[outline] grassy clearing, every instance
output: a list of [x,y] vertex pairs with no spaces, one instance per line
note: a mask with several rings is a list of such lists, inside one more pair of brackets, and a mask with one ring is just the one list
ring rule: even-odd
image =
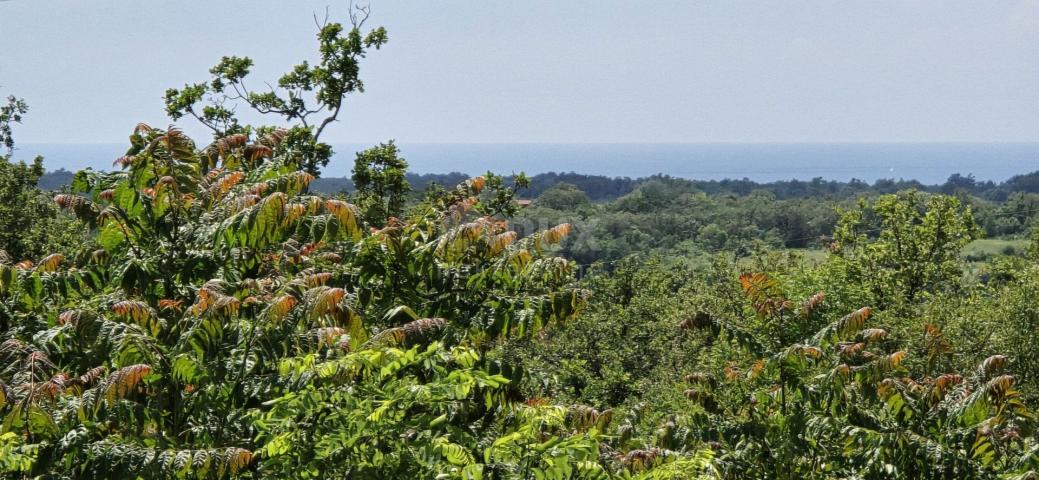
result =
[[[984,263],[991,258],[1003,255],[1023,255],[1028,249],[1029,241],[1021,239],[980,239],[971,242],[962,250],[961,255],[964,259],[972,263]],[[827,251],[822,249],[789,249],[788,252],[800,254],[809,265],[818,265],[826,259]]]
[[[970,242],[961,252],[961,256],[967,263],[967,272],[973,274],[980,272],[985,265],[993,258],[1003,255],[1024,255],[1028,248],[1029,241],[1020,239],[981,239]],[[813,266],[819,265],[826,260],[828,254],[827,250],[818,248],[812,249],[791,248],[782,250],[787,253],[800,256],[806,265]],[[688,255],[678,255],[674,258],[698,258],[706,265],[705,256]],[[739,260],[743,264],[750,265],[751,261],[750,257],[744,257]]]
[[980,239],[972,242],[965,247],[961,253],[964,258],[974,261],[987,259],[987,258],[1000,255],[1014,255],[1023,253],[1027,250],[1029,241],[1025,240],[985,239]]

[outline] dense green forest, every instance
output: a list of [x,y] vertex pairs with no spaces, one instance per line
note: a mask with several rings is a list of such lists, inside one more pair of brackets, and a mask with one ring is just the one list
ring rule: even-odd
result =
[[[526,177],[515,194],[531,203],[510,221],[521,234],[561,223],[571,223],[579,234],[565,240],[561,254],[582,264],[616,261],[634,253],[644,253],[649,249],[665,256],[689,257],[725,250],[745,254],[759,242],[774,248],[821,250],[829,245],[840,211],[863,207],[880,196],[909,190],[954,196],[968,205],[987,239],[1021,240],[1032,231],[1039,212],[1039,172],[1016,176],[1001,183],[977,182],[971,176],[952,175],[944,185],[925,186],[913,181],[880,180],[872,184],[821,180],[758,183],[748,180],[699,181],[662,176],[634,179],[566,173],[545,173]],[[467,181],[471,177],[460,173],[440,174],[405,174],[404,179],[410,187],[409,198],[418,202],[429,191]],[[309,189],[325,195],[353,195],[356,191],[352,181],[339,178],[316,178]],[[73,174],[66,171],[44,173],[38,182],[43,190],[61,190],[72,183]],[[1006,253],[1023,253],[1020,242],[1000,242]],[[984,261],[992,252],[982,247],[972,258]],[[516,183],[514,176],[503,176],[504,183]]]
[[[1039,349],[1031,335],[1039,324],[1039,236],[1035,236],[1039,177],[1026,174],[996,185],[956,175],[946,185],[927,187],[912,183],[696,181],[662,177],[635,180],[564,174],[525,176],[412,175],[392,140],[358,154],[349,184],[323,182],[319,175],[333,152],[320,138],[352,94],[362,91],[360,62],[389,41],[385,29],[364,27],[368,12],[359,8],[346,24],[324,23],[318,33],[318,61],[294,66],[270,92],[245,89],[252,60],[224,56],[204,81],[165,91],[167,112],[174,121],[197,121],[212,131],[212,139],[191,139],[179,129],[137,124],[114,172],[85,170],[47,185],[41,159],[13,159],[14,135],[30,106],[10,96],[0,113],[0,329],[0,471],[7,478],[179,478],[548,479],[1039,478],[1039,443],[1034,412],[1039,404]],[[290,127],[243,125],[231,104],[272,116]]]

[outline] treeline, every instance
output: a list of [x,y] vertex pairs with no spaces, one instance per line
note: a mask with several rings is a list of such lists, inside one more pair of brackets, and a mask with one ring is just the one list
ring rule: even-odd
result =
[[[835,227],[839,209],[853,208],[861,201],[909,189],[958,196],[972,211],[986,238],[1015,238],[1030,232],[1039,217],[1039,172],[1015,176],[1003,183],[977,182],[971,176],[952,175],[944,185],[927,186],[915,181],[879,180],[871,184],[855,180],[845,182],[817,178],[809,181],[794,180],[760,183],[749,180],[692,180],[660,175],[636,179],[565,173],[547,173],[530,176],[516,194],[534,201],[512,221],[520,234],[567,221],[581,233],[565,242],[563,253],[583,264],[620,259],[633,253],[651,250],[670,256],[692,256],[722,250],[743,251],[759,242],[776,248],[826,248]],[[432,189],[454,186],[469,179],[468,175],[457,172],[445,174],[404,173],[412,202],[421,200]],[[317,178],[311,185],[311,191],[327,194],[357,194],[352,178]],[[59,190],[71,182],[72,173],[62,170],[43,175],[38,182],[44,190]],[[503,177],[504,184],[517,180],[512,177]]]
[[[736,181],[701,182],[662,176],[642,180],[634,190],[614,200],[596,202],[576,184],[563,183],[549,187],[513,220],[521,232],[563,222],[572,223],[580,234],[565,242],[563,254],[583,264],[620,259],[634,253],[656,252],[665,256],[692,257],[719,251],[745,252],[759,244],[775,248],[807,248],[823,250],[829,247],[840,211],[853,209],[891,191],[913,190],[928,193],[942,193],[942,187],[925,188],[917,183],[877,183],[873,185],[822,181],[804,182],[791,181],[766,184]],[[1039,194],[1014,190],[1003,200],[991,200],[960,189],[949,192],[969,206],[984,235],[990,238],[1013,238],[1025,235],[1034,228],[1039,217]],[[1012,188],[1025,184],[1021,175],[997,188]],[[880,225],[874,224],[871,231],[876,232]]]
[[[611,200],[630,192],[647,179],[633,179],[626,177],[610,177],[598,175],[587,175],[575,173],[563,173],[549,172],[528,177],[529,185],[521,190],[520,194],[524,197],[532,198],[540,195],[557,184],[566,183],[577,185],[594,201]],[[408,171],[406,178],[413,191],[420,194],[435,185],[446,187],[454,186],[472,177],[459,172],[421,174]],[[348,177],[321,177],[315,179],[310,187],[312,191],[325,194],[352,193],[356,190],[353,180]],[[38,186],[44,190],[56,191],[71,184],[75,172],[60,169],[44,173],[39,179]],[[516,179],[511,175],[503,178],[509,183]]]
[[[867,194],[888,194],[908,189],[947,194],[965,193],[982,199],[999,202],[1005,201],[1015,193],[1039,193],[1039,171],[1015,176],[1003,182],[979,181],[971,175],[952,174],[942,185],[926,185],[914,180],[879,179],[871,184],[857,179],[848,181],[828,180],[819,177],[809,180],[788,180],[769,182],[757,182],[746,178],[740,179],[708,180],[683,179],[661,174],[643,178],[615,177],[582,174],[571,172],[549,172],[529,176],[530,184],[520,192],[523,197],[536,198],[557,184],[564,183],[573,185],[582,191],[594,202],[613,200],[630,193],[644,183],[652,181],[666,181],[686,184],[687,188],[711,195],[727,195],[746,196],[759,191],[769,192],[778,199],[809,198],[847,198]],[[439,174],[421,174],[408,172],[407,179],[415,190],[422,191],[434,183],[443,186],[454,185],[471,176],[458,172]],[[353,192],[353,184],[349,178],[330,177],[317,179],[312,188],[323,193]],[[512,177],[506,176],[505,181],[511,181]]]
[[[527,177],[530,183],[518,193],[525,198],[536,198],[554,186],[563,183],[576,185],[593,201],[602,201],[615,199],[630,192],[647,179],[633,179],[626,177],[611,177],[599,175],[588,175],[571,172],[567,173],[548,172]],[[413,191],[420,193],[435,185],[446,187],[456,185],[472,176],[456,172],[440,174],[433,173],[423,174],[408,172],[406,178]],[[354,189],[353,181],[349,178],[341,177],[323,177],[315,180],[311,189],[325,194],[344,193],[352,193]],[[505,175],[504,180],[511,183],[516,178]]]
[[[828,180],[818,177],[808,180],[795,179],[762,183],[747,179],[701,180],[678,180],[687,182],[691,188],[713,195],[729,195],[746,196],[758,191],[767,191],[779,199],[808,198],[843,198],[854,197],[866,194],[888,194],[910,189],[934,193],[971,195],[982,199],[999,202],[1007,200],[1013,193],[1039,193],[1039,171],[1014,176],[1004,182],[978,181],[971,175],[962,175],[958,173],[951,175],[945,183],[938,185],[927,185],[915,180],[896,179],[880,179],[870,183],[855,179],[848,181]],[[638,182],[654,179],[672,179],[666,176],[658,175]]]
[[[947,194],[965,193],[982,199],[999,202],[1006,201],[1015,193],[1039,193],[1039,171],[1014,176],[1004,182],[978,181],[971,175],[952,174],[945,183],[938,185],[926,185],[914,180],[881,179],[871,183],[853,179],[849,181],[827,180],[820,177],[809,180],[788,180],[769,182],[757,182],[746,178],[740,179],[708,180],[683,179],[662,174],[643,178],[615,177],[582,174],[571,172],[550,172],[528,176],[530,184],[519,193],[524,197],[536,198],[555,185],[565,183],[573,185],[582,191],[594,202],[613,200],[630,193],[643,184],[654,180],[684,183],[690,189],[713,195],[727,195],[746,196],[759,191],[769,192],[778,199],[807,198],[845,198],[868,194],[888,194],[908,189]],[[472,176],[459,172],[422,174],[409,171],[405,177],[415,191],[421,192],[433,185],[447,186],[456,185]],[[311,187],[313,191],[329,194],[354,191],[353,181],[347,177],[323,177],[316,179]],[[73,172],[60,169],[46,173],[39,179],[39,188],[46,190],[58,190],[71,183]],[[506,182],[514,179],[509,176],[504,176]]]

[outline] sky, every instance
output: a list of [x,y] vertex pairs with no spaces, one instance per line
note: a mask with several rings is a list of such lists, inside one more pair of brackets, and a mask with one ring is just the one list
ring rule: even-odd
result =
[[[1039,1],[659,1],[396,1],[372,0],[370,26],[386,26],[391,41],[362,63],[366,91],[348,100],[346,113],[325,135],[332,142],[370,143],[393,138],[403,143],[628,142],[854,142],[1039,141]],[[224,55],[246,55],[255,60],[254,83],[274,80],[298,61],[315,57],[314,14],[328,7],[333,20],[345,20],[349,3],[301,0],[154,1],[150,0],[0,0],[0,95],[14,94],[27,100],[32,110],[15,134],[20,143],[122,143],[137,122],[166,126],[161,97],[166,88],[208,79],[208,69]],[[179,124],[192,134],[204,135],[203,130],[184,119]]]

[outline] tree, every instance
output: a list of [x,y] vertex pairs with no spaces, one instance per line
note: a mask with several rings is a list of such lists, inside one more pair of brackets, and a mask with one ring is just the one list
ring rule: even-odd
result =
[[318,23],[318,48],[320,59],[314,66],[305,61],[295,66],[278,80],[277,86],[265,91],[251,90],[245,85],[254,61],[246,57],[227,56],[211,69],[212,79],[204,83],[189,84],[180,89],[170,88],[165,93],[166,112],[174,121],[189,115],[214,132],[214,138],[227,138],[233,134],[270,133],[271,127],[255,128],[241,124],[232,105],[240,101],[258,113],[275,115],[290,123],[299,122],[285,133],[284,147],[293,154],[292,159],[311,175],[318,176],[322,167],[326,166],[333,153],[331,146],[320,141],[325,129],[338,119],[347,97],[356,92],[363,92],[364,84],[360,77],[360,62],[371,49],[378,49],[388,41],[386,30],[380,27],[361,33],[370,12],[369,7],[351,5],[349,28],[327,19]]
[[[370,212],[344,201],[309,195],[308,186],[332,151],[317,138],[339,112],[345,95],[363,88],[357,76],[358,59],[387,40],[383,28],[360,37],[367,9],[358,9],[349,32],[327,22],[320,28],[321,64],[298,66],[278,83],[288,94],[248,92],[243,81],[252,62],[230,56],[213,70],[214,81],[166,92],[170,116],[192,115],[214,130],[213,142],[202,148],[175,126],[164,130],[138,124],[116,172],[80,171],[54,202],[91,229],[84,255],[50,254],[38,262],[0,263],[0,472],[6,475],[117,478],[324,477],[328,475],[429,476],[520,478],[601,478],[598,435],[610,417],[580,408],[521,402],[514,384],[523,372],[495,360],[493,350],[505,340],[531,338],[549,326],[571,319],[583,308],[589,293],[573,285],[573,264],[546,253],[571,231],[566,223],[520,238],[503,219],[515,212],[514,191],[527,183],[522,173],[509,188],[499,176],[476,177],[430,197],[405,217],[386,219],[403,210],[405,164],[391,142],[361,155],[361,196]],[[299,123],[287,129],[242,126],[222,101],[235,100]],[[323,443],[347,434],[361,443]],[[318,107],[308,107],[302,92],[314,92]],[[315,125],[307,119],[322,109],[329,115]]]
[[575,210],[589,205],[590,201],[588,195],[576,186],[570,183],[560,182],[551,187],[538,196],[535,202],[535,206],[560,210]]
[[698,235],[698,239],[703,243],[706,248],[713,250],[719,250],[725,246],[728,240],[728,236],[725,231],[720,228],[717,224],[712,223],[700,228]]
[[34,260],[43,254],[49,245],[45,237],[51,233],[50,228],[57,212],[49,198],[35,186],[39,178],[43,174],[42,159],[37,158],[30,164],[9,161],[7,157],[0,157],[0,216],[0,248],[8,260],[20,261],[27,259]]
[[12,124],[17,123],[21,123],[22,115],[28,112],[28,106],[25,101],[12,95],[6,98],[6,104],[0,105],[0,143],[7,151],[8,158],[13,154],[14,142],[12,128]]
[[880,196],[871,206],[862,201],[858,209],[843,212],[834,236],[833,253],[841,268],[850,268],[855,279],[860,279],[874,295],[878,305],[901,301],[914,301],[920,293],[951,286],[960,277],[961,269],[958,259],[961,249],[980,234],[969,207],[965,207],[957,198],[944,195],[928,195],[910,189],[896,194]]
[[[93,227],[95,252],[73,258],[53,254],[35,264],[0,265],[0,364],[7,366],[0,370],[0,435],[27,460],[12,467],[32,473],[100,477],[209,477],[260,472],[280,478],[310,473],[442,471],[458,459],[458,448],[442,443],[472,438],[451,433],[486,415],[491,423],[464,447],[471,450],[499,437],[515,412],[514,370],[479,359],[499,341],[528,337],[581,311],[588,293],[572,286],[572,264],[543,253],[570,231],[567,224],[520,239],[501,222],[481,214],[482,176],[469,180],[415,213],[379,229],[370,228],[356,205],[309,195],[305,190],[313,177],[298,167],[291,155],[278,156],[278,131],[251,143],[228,147],[221,139],[200,150],[183,132],[138,125],[119,172],[78,171],[71,192],[58,194],[54,201]],[[450,417],[428,437],[406,440],[413,447],[442,457],[433,467],[426,456],[392,459],[366,450],[323,458],[324,445],[306,443],[314,428],[276,422],[279,412],[292,412],[293,418],[326,419],[325,408],[348,408],[341,417],[343,430],[367,438],[380,431],[397,443],[410,427],[393,430],[377,416],[407,413],[409,422]],[[559,463],[515,454],[505,446],[514,441],[542,443],[540,421],[531,431],[501,441],[490,454],[497,464],[523,463],[524,468],[551,470]],[[596,458],[595,431],[568,431],[583,458]],[[406,401],[437,414],[425,417],[389,408]],[[309,448],[304,455],[277,447],[289,439]],[[247,160],[262,145],[271,153],[255,162]],[[353,460],[377,462],[360,471]],[[561,444],[545,451],[550,460]],[[414,388],[440,393],[431,397]]]
[[962,190],[963,191],[970,192],[974,190],[978,182],[971,173],[965,176],[957,173],[951,175],[941,187],[942,193],[953,195]]
[[48,253],[61,252],[67,254],[75,250],[79,245],[82,233],[66,215],[61,215],[47,194],[38,189],[37,184],[44,171],[41,157],[35,157],[31,163],[13,161],[14,140],[12,125],[20,122],[29,108],[24,101],[10,96],[6,105],[0,107],[0,142],[8,152],[0,157],[0,263],[12,261],[35,260]]
[[399,157],[397,148],[392,140],[357,154],[352,176],[358,206],[363,210],[366,219],[377,226],[383,226],[390,217],[403,217],[405,203],[411,186],[405,178],[408,164],[405,159]]
[[[725,442],[718,456],[734,478],[995,478],[997,473],[1016,472],[1028,477],[1035,461],[1029,446],[1018,441],[1021,431],[1031,431],[1033,416],[1022,400],[1015,378],[1005,372],[1006,357],[996,354],[985,359],[971,372],[914,376],[906,366],[907,352],[893,349],[887,330],[868,326],[874,309],[865,307],[826,323],[813,333],[805,328],[823,318],[827,296],[821,292],[797,303],[786,297],[781,282],[762,273],[742,274],[740,281],[751,315],[716,309],[702,311],[682,322],[681,328],[708,333],[720,352],[736,345],[749,356],[730,356],[724,367],[691,372],[686,378],[689,388],[685,392],[695,409],[687,424],[670,421],[663,436],[675,449],[693,442],[688,437]],[[930,349],[942,354],[952,347],[941,339],[941,331],[931,324],[923,332]]]

